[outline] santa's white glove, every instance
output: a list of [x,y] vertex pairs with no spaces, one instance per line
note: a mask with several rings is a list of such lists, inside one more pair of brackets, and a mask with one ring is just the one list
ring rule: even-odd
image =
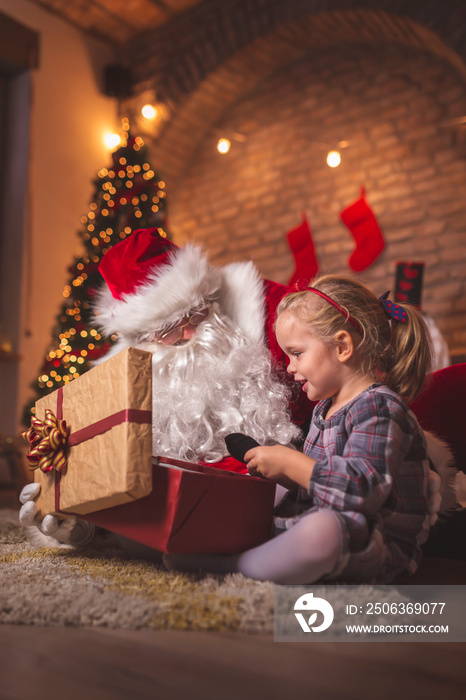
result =
[[41,486],[37,483],[30,483],[23,488],[18,499],[23,504],[19,513],[19,519],[33,545],[38,547],[77,546],[82,546],[87,544],[93,539],[95,531],[95,525],[74,517],[61,520],[52,515],[46,515],[42,521],[36,520],[37,506],[34,500],[40,493]]
[[440,476],[434,470],[429,470],[428,483],[428,495],[427,506],[430,519],[430,525],[433,526],[438,519],[438,513],[440,509],[442,500],[441,494],[439,492],[441,484]]

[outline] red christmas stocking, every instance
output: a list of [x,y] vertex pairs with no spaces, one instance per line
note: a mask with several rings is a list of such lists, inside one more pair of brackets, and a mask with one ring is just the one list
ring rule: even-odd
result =
[[295,284],[299,281],[307,285],[312,278],[317,274],[319,267],[312,238],[311,231],[305,214],[303,213],[303,220],[301,224],[287,233],[287,240],[295,261],[295,270],[288,283],[289,287]]
[[362,186],[360,198],[351,204],[340,213],[340,217],[345,225],[349,228],[356,242],[356,248],[351,255],[348,262],[351,269],[357,272],[362,271],[372,264],[385,247],[385,242],[376,218],[365,198],[365,190]]

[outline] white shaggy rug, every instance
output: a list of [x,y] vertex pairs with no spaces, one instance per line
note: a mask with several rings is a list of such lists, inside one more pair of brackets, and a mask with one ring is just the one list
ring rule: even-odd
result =
[[17,511],[0,510],[0,624],[87,626],[136,629],[140,628],[230,631],[254,634],[272,634],[273,628],[274,584],[253,581],[238,574],[224,576],[200,576],[168,572],[146,561],[132,559],[122,550],[111,546],[107,548],[75,550],[67,548],[45,549],[34,549],[19,525]]

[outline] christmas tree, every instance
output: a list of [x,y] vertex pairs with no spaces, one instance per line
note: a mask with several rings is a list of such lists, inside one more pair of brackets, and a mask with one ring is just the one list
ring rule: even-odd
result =
[[104,337],[91,326],[92,303],[98,288],[102,283],[102,278],[98,270],[100,260],[108,249],[138,228],[157,227],[161,236],[167,236],[164,226],[165,218],[165,184],[151,167],[143,140],[130,134],[128,120],[123,120],[123,142],[112,155],[112,166],[99,171],[94,182],[95,190],[88,214],[81,219],[84,228],[78,233],[83,243],[83,252],[68,269],[70,277],[63,291],[63,299],[52,334],[52,339],[38,378],[32,385],[37,397],[25,408],[24,423],[29,424],[32,407],[37,399],[66,384],[92,367],[92,362],[105,354],[116,340],[116,336]]

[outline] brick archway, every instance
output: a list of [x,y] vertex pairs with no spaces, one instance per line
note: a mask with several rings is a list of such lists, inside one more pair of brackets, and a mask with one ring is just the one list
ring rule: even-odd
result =
[[267,35],[256,38],[225,61],[196,86],[192,93],[173,108],[162,131],[152,145],[157,157],[157,166],[164,175],[172,194],[182,178],[185,170],[191,163],[197,147],[213,130],[232,105],[252,94],[257,86],[276,71],[281,70],[319,49],[345,44],[390,42],[426,50],[447,61],[466,77],[466,67],[462,57],[431,29],[405,16],[389,14],[381,10],[350,10],[317,13],[280,25]]
[[358,33],[371,25],[376,36],[386,33],[402,35],[411,33],[403,18],[431,30],[462,59],[466,59],[466,16],[463,3],[456,0],[412,0],[408,2],[391,0],[362,0],[358,2],[343,0],[326,0],[323,9],[321,0],[231,0],[204,0],[162,27],[136,39],[127,47],[126,58],[131,65],[136,82],[149,82],[163,103],[178,104],[185,96],[194,92],[200,82],[206,78],[235,54],[262,36],[270,35],[292,22],[306,23],[309,18],[315,18],[315,26],[321,34],[335,31],[334,17],[344,15],[344,41],[350,34]]

